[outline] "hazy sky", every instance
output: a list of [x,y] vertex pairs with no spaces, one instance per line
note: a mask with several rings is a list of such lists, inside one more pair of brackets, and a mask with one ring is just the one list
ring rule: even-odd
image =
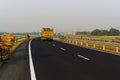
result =
[[90,31],[97,28],[102,29],[108,29],[112,27],[116,28],[120,30],[120,0],[0,0],[0,32],[26,32],[41,31],[39,30],[43,27],[51,27],[55,29],[55,32],[69,32],[73,30],[84,31]]

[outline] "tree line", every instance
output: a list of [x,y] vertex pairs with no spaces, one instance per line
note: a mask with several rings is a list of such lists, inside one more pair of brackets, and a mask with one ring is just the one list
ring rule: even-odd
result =
[[86,35],[99,36],[119,36],[120,35],[120,31],[119,30],[114,28],[110,28],[109,30],[101,29],[96,29],[90,32],[86,31],[78,32],[76,32],[76,35]]
[[109,36],[119,36],[120,35],[120,31],[118,29],[112,28],[110,30],[106,30],[96,29],[91,32],[91,35],[96,36],[106,36],[104,35]]

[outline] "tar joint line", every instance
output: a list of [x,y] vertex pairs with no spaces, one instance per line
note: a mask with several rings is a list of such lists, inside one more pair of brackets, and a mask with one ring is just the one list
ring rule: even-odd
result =
[[30,68],[31,80],[36,80],[36,77],[34,67],[32,58],[31,51],[31,47],[30,47],[32,40],[30,40],[29,45],[29,62]]

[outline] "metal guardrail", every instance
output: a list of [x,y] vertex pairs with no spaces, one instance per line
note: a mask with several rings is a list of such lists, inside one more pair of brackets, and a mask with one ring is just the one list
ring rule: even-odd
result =
[[63,40],[61,41],[66,43],[75,45],[84,47],[91,48],[98,50],[100,50],[113,53],[118,54],[120,53],[120,47],[118,46],[114,46],[110,45],[100,44],[88,42],[75,40]]

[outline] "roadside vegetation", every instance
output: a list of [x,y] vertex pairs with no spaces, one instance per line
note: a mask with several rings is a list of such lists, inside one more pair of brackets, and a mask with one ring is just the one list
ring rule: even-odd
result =
[[114,28],[109,29],[111,30],[106,30],[96,29],[90,32],[85,31],[83,32],[78,32],[79,34],[78,33],[77,35],[77,31],[75,35],[71,34],[66,34],[62,35],[58,34],[60,35],[55,35],[55,38],[64,40],[65,39],[69,39],[67,40],[72,39],[82,40],[86,41],[84,40],[98,42],[98,41],[101,42],[105,42],[109,43],[107,42],[112,43],[120,43],[120,31]]
[[80,34],[73,34],[75,35],[71,34],[57,35],[55,35],[55,39],[59,40],[63,42],[76,45],[81,46],[92,48],[96,48],[95,49],[107,51],[107,52],[120,53],[120,31],[114,28],[109,29],[111,30],[104,30],[96,29],[90,32],[85,32],[87,31],[83,32],[77,32]]
[[94,36],[119,36],[120,35],[120,31],[114,28],[109,29],[111,30],[104,30],[96,29],[91,32],[91,35]]

